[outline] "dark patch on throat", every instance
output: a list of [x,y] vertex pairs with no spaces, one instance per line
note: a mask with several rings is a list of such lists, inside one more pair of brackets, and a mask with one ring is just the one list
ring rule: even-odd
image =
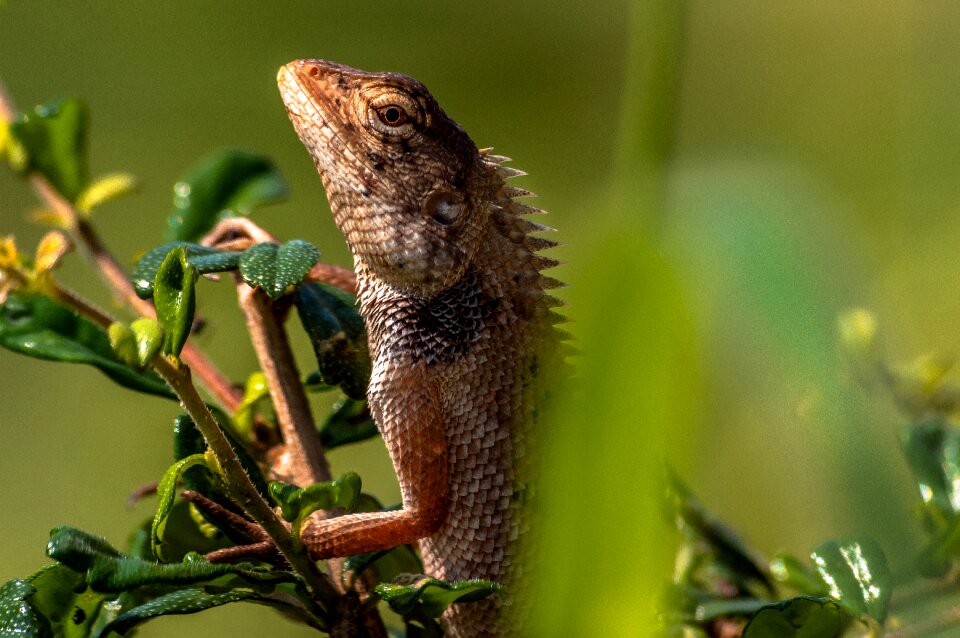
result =
[[490,296],[482,289],[479,277],[472,271],[468,271],[457,284],[427,300],[408,300],[401,306],[394,309],[395,319],[399,319],[408,327],[397,335],[387,347],[415,361],[425,360],[427,364],[448,363],[466,354],[480,339],[487,324],[496,313],[500,303],[500,299]]

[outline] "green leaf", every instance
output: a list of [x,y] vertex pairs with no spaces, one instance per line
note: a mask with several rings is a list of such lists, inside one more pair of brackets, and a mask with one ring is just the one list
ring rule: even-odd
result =
[[170,398],[174,396],[163,381],[153,371],[139,372],[122,363],[113,352],[106,332],[48,297],[29,293],[13,293],[0,308],[0,346],[25,355],[48,360],[92,365],[122,386],[147,393]]
[[157,273],[154,288],[154,300],[158,320],[164,332],[163,353],[178,356],[182,349],[191,331],[196,302],[195,293],[195,285],[198,271],[187,264],[186,247],[178,247],[171,251],[163,261]]
[[262,600],[263,596],[252,590],[246,589],[235,589],[221,593],[211,593],[202,588],[184,588],[167,593],[121,614],[104,628],[104,633],[112,631],[122,635],[137,625],[152,618],[168,615],[190,614],[226,604],[251,599]]
[[327,385],[339,385],[348,396],[354,399],[364,399],[369,380],[371,366],[364,324],[356,309],[356,299],[330,286],[318,284],[307,284],[299,287],[295,299],[299,318],[309,338],[318,362],[320,379]]
[[232,251],[222,251],[196,244],[184,242],[170,242],[152,249],[139,259],[133,270],[131,280],[138,296],[146,300],[153,296],[155,279],[160,266],[171,251],[180,247],[185,247],[188,265],[195,268],[199,275],[235,270],[238,266],[241,253]]
[[108,327],[107,334],[112,349],[117,358],[132,368],[137,369],[141,369],[138,363],[137,354],[136,339],[132,331],[128,325],[120,322],[114,322]]
[[254,245],[247,249],[240,258],[239,265],[240,274],[245,282],[252,287],[260,287],[270,298],[275,300],[282,296],[288,288],[299,285],[310,270],[320,257],[320,252],[315,246],[303,240],[295,239],[280,245],[270,242]]
[[[206,441],[188,414],[180,414],[174,421],[174,457],[178,461],[195,454],[203,454],[207,448]],[[211,407],[211,411],[237,455],[242,466],[257,489],[267,499],[269,492],[266,482],[258,465],[250,454],[236,439],[231,431],[229,418],[217,408]],[[229,500],[211,474],[198,468],[190,468],[182,477],[186,486],[221,504],[229,507]]]
[[37,590],[29,599],[31,606],[49,622],[53,635],[62,638],[84,638],[101,635],[103,626],[116,617],[122,605],[121,601],[113,595],[98,593],[87,588],[83,575],[59,564],[51,564],[29,578],[29,583]]
[[792,556],[781,553],[776,556],[770,561],[769,570],[774,579],[779,583],[787,585],[802,594],[819,597],[827,594],[823,582],[815,570]]
[[793,599],[766,605],[755,614],[744,630],[741,638],[837,638],[842,635],[849,621],[849,617],[837,603],[827,598],[798,597]]
[[812,558],[817,569],[828,590],[828,594],[854,616],[867,615],[881,623],[886,619],[892,588],[892,579],[885,555],[877,543],[869,539],[843,541],[828,541],[817,546],[812,553]]
[[338,402],[320,429],[321,442],[325,450],[333,449],[342,445],[361,441],[378,436],[379,432],[367,406],[366,402],[348,398]]
[[297,582],[296,576],[287,572],[257,568],[245,563],[227,564],[209,562],[201,558],[193,558],[182,563],[162,564],[128,556],[115,549],[100,537],[70,527],[60,527],[53,530],[47,546],[47,555],[69,568],[86,575],[87,584],[98,592],[120,592],[147,585],[186,585],[210,581],[225,575],[238,576],[253,584],[266,585],[283,582]]
[[136,178],[129,174],[123,173],[117,173],[108,175],[98,179],[85,188],[76,199],[76,209],[87,216],[93,209],[105,203],[134,192],[138,186]]
[[760,564],[735,533],[710,515],[678,477],[669,472],[668,477],[667,504],[678,528],[690,541],[701,544],[712,557],[714,565],[720,569],[743,590],[748,590],[752,584],[760,585],[767,594],[773,594],[774,588],[768,576]]
[[178,461],[168,468],[159,482],[157,490],[158,503],[151,530],[151,546],[156,557],[162,561],[169,560],[164,556],[163,534],[167,519],[175,500],[177,485],[184,472],[192,467],[199,466],[209,467],[204,454],[195,454]]
[[164,339],[164,332],[158,321],[150,318],[143,317],[133,321],[130,325],[136,344],[136,356],[137,362],[141,368],[146,367],[160,350]]
[[269,387],[264,374],[260,371],[255,371],[248,376],[245,386],[243,399],[233,414],[232,420],[239,434],[249,441],[254,437],[253,429],[258,409],[262,405],[270,405]]
[[341,578],[345,580],[349,577],[355,578],[366,570],[371,568],[377,582],[385,582],[394,580],[401,574],[419,573],[423,571],[423,565],[413,548],[409,545],[402,545],[388,550],[351,556],[344,559]]
[[310,514],[318,510],[330,510],[336,508],[344,508],[349,514],[356,505],[361,492],[361,479],[356,473],[348,472],[335,481],[319,483],[303,488],[277,481],[269,483],[269,494],[281,508],[281,514],[284,519],[293,523],[294,528],[298,529]]
[[502,592],[503,588],[497,584],[483,579],[448,582],[424,576],[409,584],[381,583],[375,586],[374,590],[397,614],[406,615],[418,607],[430,618],[438,618],[451,603],[462,603],[479,601],[493,594]]
[[37,590],[24,580],[14,579],[3,584],[0,588],[0,637],[7,638],[52,638],[53,634],[47,620],[41,615],[28,603],[28,600]]
[[241,150],[227,149],[209,155],[190,168],[180,181],[174,186],[174,210],[169,219],[165,241],[196,241],[211,229],[221,219],[235,214],[248,215],[253,208],[281,200],[287,193],[286,185],[276,168],[267,158]]
[[916,481],[923,504],[923,512],[934,528],[943,530],[954,517],[960,502],[960,432],[947,425],[942,418],[933,418],[902,430],[900,438],[901,447]]
[[18,115],[10,125],[10,132],[27,154],[26,162],[22,169],[24,173],[41,173],[70,203],[75,200],[87,184],[88,178],[86,149],[88,114],[84,103],[76,99],[65,99],[37,107],[31,112]]
[[[225,534],[201,516],[202,511],[186,500],[176,500],[166,518],[162,540],[163,555],[168,563],[182,562],[192,554],[203,554],[238,544],[249,543],[249,537]],[[144,546],[134,545],[130,554],[151,562],[155,560],[151,545],[153,518],[144,522],[145,534]],[[201,467],[193,470],[204,471]]]
[[960,517],[955,517],[944,529],[936,533],[921,551],[917,560],[918,571],[924,576],[931,578],[942,577],[948,573],[954,559],[960,556]]

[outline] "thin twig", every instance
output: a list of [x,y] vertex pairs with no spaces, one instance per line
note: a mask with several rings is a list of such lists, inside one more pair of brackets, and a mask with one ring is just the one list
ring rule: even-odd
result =
[[113,317],[86,299],[82,297],[73,291],[64,287],[58,283],[55,286],[53,293],[56,299],[68,306],[81,316],[91,321],[100,327],[106,329],[116,321]]
[[255,521],[261,525],[287,561],[328,610],[334,610],[339,594],[332,583],[317,571],[315,565],[299,547],[284,523],[256,489],[243,467],[221,428],[191,381],[189,368],[159,355],[152,362],[154,368],[173,390],[205,439],[222,470],[222,475],[232,496]]
[[[137,296],[125,270],[107,249],[90,223],[57,190],[44,176],[35,173],[30,176],[30,181],[38,196],[60,216],[76,243],[82,246],[101,276],[113,291],[139,314],[154,318],[156,313],[151,303]],[[183,361],[192,368],[201,382],[220,404],[229,412],[235,411],[242,402],[242,393],[229,382],[203,353],[188,343],[180,355]],[[0,116],[9,122],[16,115],[16,108],[2,81],[0,81]]]
[[13,102],[8,92],[4,83],[0,80],[0,118],[8,122],[14,118],[16,114],[16,110]]
[[357,281],[356,274],[353,270],[330,264],[322,263],[317,263],[310,271],[305,278],[305,281],[325,283],[329,284],[354,295],[357,295]]

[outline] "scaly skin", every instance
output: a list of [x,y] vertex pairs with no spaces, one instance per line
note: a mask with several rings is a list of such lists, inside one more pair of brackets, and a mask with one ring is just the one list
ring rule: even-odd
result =
[[443,112],[422,83],[396,73],[369,73],[321,60],[299,60],[282,67],[277,80],[291,121],[320,173],[335,220],[354,255],[360,309],[367,325],[373,368],[367,399],[392,459],[402,493],[402,510],[348,515],[313,523],[302,535],[313,559],[346,556],[418,541],[427,574],[449,580],[483,578],[506,584],[508,593],[477,603],[452,604],[441,620],[448,636],[501,636],[517,625],[516,610],[524,606],[518,591],[517,541],[526,526],[519,512],[529,477],[530,425],[535,416],[537,369],[555,360],[554,299],[543,291],[558,283],[540,273],[557,262],[535,253],[556,243],[529,234],[546,229],[521,218],[538,210],[513,201],[531,193],[505,185],[506,178],[523,173],[499,165],[507,159],[478,150],[464,131]]

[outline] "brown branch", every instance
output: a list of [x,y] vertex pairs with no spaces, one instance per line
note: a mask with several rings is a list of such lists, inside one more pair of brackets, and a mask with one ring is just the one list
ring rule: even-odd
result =
[[8,122],[14,118],[16,114],[16,109],[12,100],[3,82],[0,80],[0,118]]
[[313,282],[326,283],[341,289],[353,295],[357,295],[357,283],[356,274],[353,270],[330,264],[318,263],[310,270],[304,281]]
[[331,480],[329,466],[324,455],[308,400],[301,383],[300,376],[284,327],[274,316],[271,304],[265,293],[238,280],[237,289],[240,306],[246,318],[247,328],[262,371],[266,379],[283,440],[284,450],[273,470],[286,481],[302,486]]
[[[237,291],[239,304],[245,316],[247,327],[261,370],[265,376],[275,410],[284,447],[272,469],[276,475],[301,487],[331,480],[330,470],[322,449],[310,406],[300,380],[300,375],[282,322],[275,317],[273,305],[262,291],[252,288],[237,278]],[[222,249],[243,250],[254,244],[277,241],[274,237],[247,218],[238,217],[221,221],[202,239],[202,244]]]
[[[237,278],[237,291],[239,304],[245,316],[249,335],[262,371],[267,382],[283,442],[278,453],[272,456],[271,469],[275,476],[301,487],[331,480],[330,470],[322,448],[316,426],[283,323],[274,313],[274,306],[261,290],[252,288]],[[202,241],[203,245],[232,250],[244,250],[254,243],[275,242],[275,238],[247,218],[233,218],[220,222]],[[337,588],[342,589],[340,581],[343,560],[333,559],[327,562]],[[315,516],[327,516],[327,512],[317,512]]]

